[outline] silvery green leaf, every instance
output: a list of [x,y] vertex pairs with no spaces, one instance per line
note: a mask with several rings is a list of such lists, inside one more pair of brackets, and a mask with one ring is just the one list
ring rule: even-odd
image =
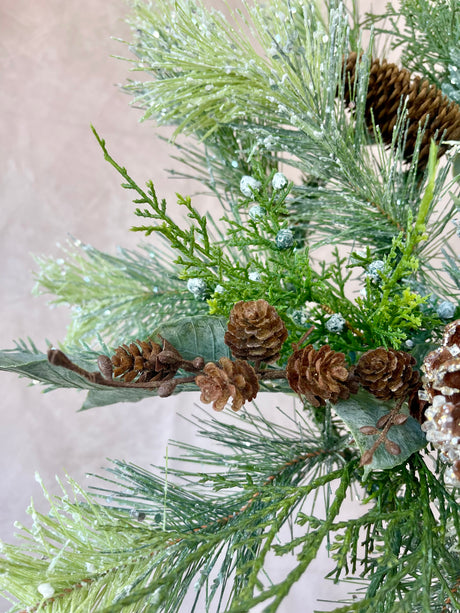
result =
[[[39,382],[45,385],[47,391],[59,388],[65,388],[88,389],[92,384],[81,376],[68,370],[51,365],[48,361],[47,354],[40,351],[33,344],[29,347],[21,341],[16,344],[16,349],[0,350],[0,370],[10,371],[15,373],[22,377],[26,377],[30,379],[34,382]],[[88,361],[78,360],[78,364],[84,368],[88,368]]]
[[[50,364],[47,358],[47,354],[39,351],[32,343],[30,348],[24,342],[19,342],[15,349],[0,351],[0,370],[10,371],[17,374],[21,377],[26,377],[45,386],[45,391],[50,391],[60,388],[71,388],[83,390],[87,390],[88,394],[80,410],[85,410],[93,407],[114,404],[120,402],[135,402],[151,396],[156,392],[147,389],[111,388],[92,382],[74,372],[61,367]],[[90,359],[76,359],[70,355],[68,356],[81,366],[90,370],[96,370],[96,352],[93,363]]]
[[163,337],[171,343],[185,359],[192,360],[199,355],[204,358],[205,362],[216,361],[222,357],[230,357],[230,352],[228,347],[224,342],[224,336],[227,326],[228,319],[220,316],[218,317],[207,315],[192,316],[184,317],[175,321],[171,321],[158,327],[154,332],[150,338],[159,343],[159,336]]
[[[361,390],[358,394],[347,400],[341,400],[334,407],[335,411],[350,431],[362,455],[367,450],[371,448],[378,435],[365,435],[360,432],[361,426],[374,426],[381,417],[390,411],[394,404],[390,402],[381,402],[365,390]],[[394,426],[389,430],[388,439],[397,444],[401,449],[401,453],[396,456],[389,453],[383,444],[375,451],[371,464],[365,466],[364,477],[372,470],[390,469],[406,461],[412,454],[426,446],[426,438],[420,427],[419,423],[413,418],[409,416],[404,425]]]

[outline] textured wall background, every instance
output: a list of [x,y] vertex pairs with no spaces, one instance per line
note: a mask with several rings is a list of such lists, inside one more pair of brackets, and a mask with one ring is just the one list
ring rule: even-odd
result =
[[[13,347],[13,340],[30,336],[41,349],[63,337],[70,315],[65,308],[48,309],[45,298],[31,297],[34,265],[32,254],[57,255],[68,234],[112,254],[118,245],[134,247],[141,238],[127,231],[134,220],[129,194],[120,188],[117,174],[104,160],[90,129],[91,122],[107,141],[111,153],[142,182],[152,177],[159,193],[174,203],[174,192],[192,193],[196,186],[171,181],[163,170],[173,149],[154,138],[153,124],[138,124],[139,113],[128,107],[129,98],[115,86],[127,78],[129,65],[109,57],[113,54],[128,55],[127,47],[109,37],[129,37],[129,31],[123,20],[128,10],[122,0],[33,0],[4,0],[0,5],[0,70],[2,85],[0,92],[1,209],[0,226],[1,298],[0,347]],[[106,458],[127,459],[144,466],[162,464],[168,439],[192,440],[191,428],[177,416],[179,402],[182,414],[191,414],[198,395],[101,408],[77,414],[83,396],[73,391],[59,391],[43,395],[40,389],[7,373],[1,373],[2,405],[0,416],[0,493],[0,539],[11,542],[14,530],[13,521],[29,522],[25,510],[32,496],[38,508],[45,510],[34,474],[38,470],[50,492],[60,492],[53,476],[67,473],[82,483],[85,474],[107,465]],[[292,594],[281,611],[314,611],[316,597],[328,598],[347,591],[322,580],[329,563],[325,554]],[[276,404],[291,407],[292,399],[271,397],[263,399],[264,410],[271,411]],[[0,612],[8,608],[6,603],[0,603]],[[274,574],[285,572],[278,566]],[[350,513],[357,512],[351,503]]]

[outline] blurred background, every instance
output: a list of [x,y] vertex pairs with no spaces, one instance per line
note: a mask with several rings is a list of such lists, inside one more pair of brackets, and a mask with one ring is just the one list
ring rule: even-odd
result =
[[[186,195],[195,192],[198,185],[168,178],[165,170],[175,163],[168,159],[175,149],[154,137],[157,132],[167,137],[168,130],[154,130],[153,123],[139,123],[140,113],[129,107],[130,98],[118,89],[129,75],[130,64],[110,56],[129,56],[128,46],[110,37],[130,40],[129,28],[124,21],[130,7],[121,0],[33,0],[3,0],[0,4],[0,72],[3,78],[0,93],[0,192],[1,204],[0,231],[1,291],[0,348],[13,348],[15,339],[30,337],[41,351],[63,338],[71,315],[65,307],[49,309],[46,297],[32,297],[31,292],[34,282],[34,255],[58,256],[69,235],[114,255],[118,245],[134,248],[142,238],[128,231],[135,220],[129,193],[121,188],[118,175],[105,161],[89,126],[93,124],[106,142],[113,157],[127,168],[140,184],[152,178],[158,193],[174,206],[176,191]],[[190,415],[199,399],[197,394],[98,408],[78,414],[84,395],[72,390],[47,393],[8,373],[1,373],[0,450],[0,539],[12,542],[15,520],[30,525],[26,509],[32,497],[39,510],[47,511],[34,473],[38,472],[50,493],[60,493],[55,477],[67,474],[84,485],[85,473],[100,472],[108,458],[126,459],[142,466],[163,465],[168,439],[194,441],[190,426],[178,414]],[[347,593],[347,586],[335,587],[323,578],[329,567],[326,552],[294,590],[280,612],[326,610],[334,606],[315,602],[317,598],[337,598]],[[277,405],[292,407],[292,398],[265,396],[259,404],[268,413]],[[350,501],[349,514],[359,513],[356,502]],[[1,601],[0,612],[8,610],[8,603]],[[362,10],[370,9],[370,2],[362,2]],[[286,572],[279,566],[274,568],[274,574]]]

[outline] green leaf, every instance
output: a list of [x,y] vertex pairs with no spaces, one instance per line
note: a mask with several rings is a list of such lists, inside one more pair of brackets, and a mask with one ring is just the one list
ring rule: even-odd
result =
[[[18,343],[16,349],[0,351],[0,370],[9,371],[45,385],[45,392],[61,388],[71,388],[89,391],[81,410],[123,402],[135,402],[154,395],[155,391],[146,389],[120,388],[110,388],[90,381],[74,372],[58,366],[54,366],[48,362],[47,355],[37,350],[35,346],[29,349],[25,343]],[[76,359],[70,356],[74,362],[83,367],[93,369],[96,363],[96,353],[94,362],[88,360]]]
[[230,352],[228,347],[224,341],[224,335],[227,328],[228,319],[225,317],[218,317],[207,315],[192,316],[185,317],[178,320],[169,322],[158,327],[149,339],[159,342],[159,336],[163,337],[171,343],[181,354],[186,360],[192,360],[198,356],[203,357],[206,362],[215,361],[222,357],[230,357]]
[[[0,370],[13,372],[17,374],[21,377],[26,377],[30,379],[34,382],[39,382],[45,385],[47,391],[59,388],[74,388],[87,389],[91,384],[81,376],[73,372],[53,366],[48,362],[47,355],[39,350],[33,345],[29,349],[25,343],[19,342],[15,349],[6,350],[0,351]],[[83,366],[87,366],[80,360],[78,365]]]
[[[362,454],[371,448],[377,435],[365,435],[360,432],[361,426],[375,426],[377,420],[392,409],[392,402],[382,402],[362,389],[357,395],[347,400],[339,401],[334,407],[337,414],[343,421],[352,434]],[[406,461],[412,454],[426,446],[426,438],[420,427],[419,423],[413,418],[409,416],[405,424],[392,427],[388,434],[388,438],[398,444],[402,452],[396,456],[389,454],[382,444],[375,452],[371,464],[367,465],[364,472],[365,478],[371,470],[382,470],[392,468]]]
[[136,402],[155,395],[155,390],[128,388],[110,388],[102,386],[97,386],[98,389],[90,389],[82,406],[80,411],[84,411],[92,408],[106,406],[123,402]]

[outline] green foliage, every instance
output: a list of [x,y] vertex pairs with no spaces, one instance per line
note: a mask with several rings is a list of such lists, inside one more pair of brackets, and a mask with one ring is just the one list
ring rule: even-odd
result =
[[[230,354],[223,340],[228,315],[236,301],[265,299],[277,309],[289,332],[278,366],[282,368],[296,343],[306,342],[344,352],[351,365],[366,350],[377,347],[412,348],[419,365],[445,325],[434,310],[441,300],[459,302],[460,276],[455,242],[459,187],[449,173],[457,168],[452,149],[444,164],[437,166],[434,144],[425,173],[418,172],[419,132],[411,162],[406,161],[407,115],[403,100],[395,114],[392,144],[386,147],[376,124],[370,135],[364,120],[369,67],[375,40],[364,50],[356,2],[329,1],[323,17],[319,3],[275,0],[223,13],[191,0],[159,0],[152,6],[133,3],[133,69],[143,77],[125,86],[145,116],[193,138],[173,144],[184,168],[173,173],[198,180],[216,198],[213,213],[199,211],[192,196],[176,195],[186,223],[176,221],[150,181],[142,188],[110,154],[103,139],[93,130],[105,157],[122,178],[122,187],[131,191],[139,224],[131,228],[166,244],[162,250],[148,246],[110,256],[74,240],[58,260],[38,258],[37,292],[55,294],[54,303],[71,305],[73,318],[65,344],[76,371],[53,366],[34,344],[18,343],[15,349],[0,352],[0,367],[44,384],[47,390],[62,386],[89,391],[83,409],[152,396],[154,389],[110,387],[101,375],[89,379],[78,367],[95,371],[98,354],[111,355],[110,347],[140,339],[167,339],[189,361],[200,355],[208,362]],[[192,609],[243,613],[261,605],[274,613],[326,543],[335,565],[329,576],[337,581],[355,574],[362,588],[336,612],[425,613],[458,608],[460,518],[457,492],[443,485],[443,467],[419,451],[427,444],[416,420],[390,428],[389,437],[403,450],[396,457],[380,446],[364,471],[358,465],[358,453],[370,448],[375,438],[359,431],[393,408],[362,393],[335,406],[296,409],[285,426],[253,409],[244,409],[236,416],[197,420],[204,441],[198,447],[176,442],[179,451],[160,475],[117,460],[90,496],[72,481],[59,499],[47,497],[51,512],[44,516],[31,507],[33,528],[23,528],[20,546],[4,545],[0,562],[0,586],[16,603],[11,610],[127,612],[178,611],[193,592]],[[460,33],[458,0],[427,1],[403,0],[401,11],[388,7],[387,15],[406,18],[405,30],[393,32],[407,67],[432,73],[430,78],[454,99],[457,95],[458,41]],[[343,59],[351,49],[364,51],[349,111],[344,102]],[[341,507],[352,488],[364,487],[366,507],[358,517],[340,520]],[[292,571],[275,583],[265,573],[271,555],[292,556]],[[268,392],[290,391],[287,381],[267,378],[259,383]],[[187,379],[179,390],[198,389],[180,370],[174,377]],[[249,193],[240,182],[248,177],[255,182]],[[281,171],[290,179],[276,186]],[[323,496],[324,511],[315,504]]]
[[[181,268],[180,277],[184,279],[199,278],[205,282],[212,296],[209,301],[211,313],[227,316],[235,303],[240,300],[254,300],[265,298],[279,310],[281,315],[304,306],[307,301],[323,302],[321,277],[312,270],[306,246],[281,249],[276,244],[276,235],[288,225],[288,212],[285,204],[290,190],[289,183],[284,189],[275,190],[270,186],[274,172],[266,177],[259,173],[261,188],[252,198],[240,198],[239,209],[232,209],[233,219],[226,215],[220,221],[228,227],[224,240],[219,240],[209,227],[210,215],[201,215],[193,206],[189,197],[178,196],[178,203],[185,207],[190,220],[188,228],[182,228],[168,215],[166,201],[158,201],[152,181],[147,183],[147,192],[137,185],[125,169],[118,165],[108,152],[104,141],[95,133],[107,159],[125,179],[123,187],[136,191],[139,196],[133,202],[149,207],[135,210],[136,215],[148,220],[158,220],[159,224],[138,226],[132,228],[147,234],[158,233],[168,241],[172,250],[179,254],[174,263]],[[259,203],[267,213],[262,219],[253,220],[242,210],[255,202]],[[297,331],[292,320],[286,317],[286,322],[291,331]],[[259,273],[260,280],[251,280],[251,273]],[[218,285],[221,291],[215,291]]]
[[[289,220],[309,242],[311,250],[330,243],[369,245],[378,258],[390,251],[394,234],[405,230],[412,219],[416,218],[422,198],[427,186],[417,173],[418,143],[409,169],[403,157],[407,127],[404,107],[400,109],[389,151],[381,140],[377,128],[375,148],[370,148],[370,137],[363,123],[369,63],[362,62],[354,98],[355,109],[353,122],[342,104],[337,104],[337,94],[343,91],[342,58],[348,51],[349,16],[342,3],[330,2],[328,25],[319,19],[315,8],[275,2],[247,8],[247,28],[238,27],[245,18],[234,14],[233,30],[219,12],[188,4],[172,14],[168,0],[163,0],[153,8],[136,5],[134,50],[139,59],[134,64],[134,70],[148,73],[148,80],[132,82],[127,88],[134,96],[134,103],[144,108],[147,116],[161,123],[174,123],[179,131],[191,132],[203,145],[205,150],[179,145],[179,157],[193,172],[182,174],[198,179],[214,192],[224,206],[235,207],[239,181],[243,174],[255,175],[261,163],[267,175],[280,162],[301,171],[303,180],[294,184],[288,202]],[[450,188],[447,180],[451,161],[438,172],[427,219],[427,240],[419,247],[417,255],[421,264],[418,275],[439,291],[440,249],[454,233],[444,231],[455,210],[451,207],[440,217],[433,214]],[[178,105],[177,86],[188,103]],[[211,62],[214,74],[212,80],[208,72]],[[253,57],[255,46],[263,49]],[[351,17],[353,32],[357,21]],[[164,70],[174,64],[174,72]],[[217,100],[224,101],[216,110]],[[351,16],[357,11],[353,4]]]
[[[397,468],[371,473],[364,482],[366,510],[357,517],[340,520],[339,512],[353,481],[363,476],[347,449],[349,436],[337,434],[341,424],[326,411],[323,428],[314,428],[301,412],[269,420],[259,412],[249,411],[226,420],[202,417],[195,422],[205,440],[219,443],[219,451],[210,450],[209,444],[195,446],[179,443],[179,456],[169,457],[162,476],[118,460],[87,494],[72,481],[61,497],[49,500],[50,514],[40,514],[31,506],[32,528],[21,527],[22,545],[3,545],[4,560],[0,563],[0,586],[19,602],[11,611],[39,603],[38,586],[47,583],[56,591],[46,610],[68,611],[71,607],[105,612],[178,611],[187,596],[194,601],[190,610],[249,611],[262,602],[266,611],[276,611],[292,587],[316,557],[320,545],[327,539],[335,566],[329,577],[337,579],[346,574],[361,572],[361,599],[336,611],[365,611],[371,601],[375,611],[434,611],[450,597],[455,607],[459,603],[453,589],[460,566],[453,542],[460,529],[459,505],[417,453]],[[292,556],[292,570],[278,583],[265,576],[264,563],[272,552],[279,556]],[[322,488],[329,488],[324,511],[315,501]],[[291,530],[280,534],[281,527],[290,520]]]
[[460,85],[457,72],[460,67],[460,58],[458,51],[460,40],[460,3],[456,0],[402,0],[398,8],[388,3],[386,13],[381,16],[369,16],[370,20],[378,23],[383,18],[388,19],[390,27],[381,26],[376,29],[380,32],[391,35],[390,41],[395,49],[401,47],[403,65],[409,69],[421,74],[431,82],[441,89],[445,94],[458,103],[460,99]]
[[71,240],[68,248],[63,250],[62,256],[56,259],[37,257],[36,260],[40,267],[34,292],[55,294],[52,303],[72,306],[72,321],[64,345],[72,346],[81,343],[92,343],[101,335],[107,343],[115,346],[131,338],[145,338],[162,322],[166,321],[178,312],[194,314],[205,311],[205,306],[194,300],[185,289],[185,283],[179,279],[178,271],[165,252],[147,245],[137,252],[120,248],[118,256],[111,256],[77,240]]
[[[368,584],[358,592],[362,599],[346,606],[335,609],[334,613],[369,611],[369,606],[378,613],[453,611],[459,606],[460,602],[455,592],[460,569],[460,559],[456,551],[450,524],[456,524],[454,532],[459,533],[459,503],[435,476],[419,455],[415,453],[406,465],[402,465],[390,472],[372,473],[365,484],[369,495],[365,501],[372,504],[371,508],[359,518],[337,523],[332,529],[338,533],[331,548],[338,567],[329,575],[337,579],[343,574],[356,572],[360,558],[363,562],[360,577],[368,577]],[[363,551],[357,549],[357,543],[362,543]]]
[[[102,498],[103,506],[70,481],[70,492],[55,500],[49,499],[52,511],[45,516],[30,508],[34,524],[31,529],[22,528],[23,545],[3,547],[9,577],[0,572],[0,585],[23,604],[11,609],[38,604],[37,586],[45,582],[53,586],[55,593],[52,611],[66,611],[72,606],[101,611],[147,611],[154,604],[157,611],[178,611],[187,592],[195,590],[196,600],[192,610],[208,609],[211,603],[216,611],[250,610],[253,600],[270,598],[274,586],[262,593],[263,561],[274,548],[279,529],[306,500],[307,496],[337,479],[343,480],[328,510],[329,522],[333,521],[345,494],[354,462],[347,465],[341,455],[346,439],[335,434],[331,423],[322,433],[312,429],[301,414],[288,417],[288,424],[275,426],[260,414],[247,413],[244,420],[236,417],[230,422],[202,419],[198,422],[202,435],[221,444],[219,452],[212,452],[207,446],[178,445],[184,452],[185,468],[173,468],[168,465],[176,460],[169,457],[166,476],[162,478],[130,464],[116,461],[94,492]],[[305,539],[304,549],[308,556],[302,558],[301,567],[305,568],[314,557],[327,532],[323,527],[316,536]],[[282,601],[295,577],[290,575],[276,599]],[[310,512],[314,506],[314,497],[308,504]],[[190,462],[196,463],[189,471]]]

